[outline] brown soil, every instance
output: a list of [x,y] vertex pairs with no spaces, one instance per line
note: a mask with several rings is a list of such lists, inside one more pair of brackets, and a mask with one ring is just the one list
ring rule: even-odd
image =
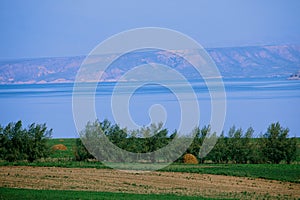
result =
[[0,167],[0,187],[28,188],[39,189],[79,190],[102,191],[138,193],[169,193],[181,195],[199,195],[209,197],[224,197],[247,198],[251,199],[256,198],[280,198],[296,199],[300,198],[300,184],[268,180],[216,175],[200,174],[165,172],[131,173],[114,170],[104,169],[82,168],[71,168],[39,167],[8,166]]

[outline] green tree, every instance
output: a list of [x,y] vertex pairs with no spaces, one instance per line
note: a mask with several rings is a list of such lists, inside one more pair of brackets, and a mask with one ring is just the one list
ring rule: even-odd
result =
[[197,157],[197,159],[201,162],[199,163],[204,163],[205,159],[205,157],[200,157],[199,153],[201,148],[210,148],[209,146],[205,146],[204,147],[203,142],[206,136],[210,134],[211,130],[211,128],[209,125],[205,126],[201,129],[199,128],[201,127],[197,127],[193,129],[192,134],[194,138],[191,144],[185,153],[192,154]]
[[228,136],[227,144],[228,146],[228,152],[227,157],[228,155],[228,160],[233,161],[235,161],[235,156],[236,158],[235,154],[237,150],[236,149],[236,145],[237,141],[236,143],[237,138],[235,139],[233,138],[238,136],[234,133],[236,133],[236,128],[237,127],[233,126],[229,129]]
[[27,139],[28,138],[24,138],[25,134],[25,130],[22,129],[22,123],[23,122],[19,121],[17,123],[13,123],[13,122],[9,123],[5,128],[1,128],[0,138],[1,144],[1,158],[8,161],[24,160],[27,159],[26,151],[25,147],[26,143],[23,139]]
[[201,147],[202,142],[201,141],[201,134],[202,136],[201,129],[199,127],[195,127],[192,132],[192,134],[194,137],[192,142],[188,149],[187,148],[186,154],[192,154],[197,157],[198,157],[199,152]]
[[5,127],[0,129],[0,158],[8,161],[27,160],[31,162],[37,159],[47,157],[50,153],[50,149],[47,145],[48,138],[51,138],[52,133],[52,129],[48,130],[45,124],[32,124],[26,129],[22,129],[22,123],[23,122],[19,121],[15,123],[11,122]]
[[243,138],[242,141],[242,147],[243,157],[244,157],[242,161],[244,163],[250,162],[251,158],[252,158],[255,151],[254,146],[255,148],[253,141],[253,137],[254,129],[251,127],[249,127],[245,133]]
[[228,142],[228,138],[224,136],[224,132],[223,131],[218,139],[216,144],[212,151],[208,154],[208,159],[212,160],[215,163],[228,163],[229,159],[227,158],[229,158],[228,154],[229,154]]
[[[207,125],[202,128],[200,132],[200,135],[197,135],[196,138],[198,138],[198,143],[200,146],[200,148],[198,152],[197,151],[197,156],[196,156],[200,162],[200,163],[204,163],[206,156],[200,155],[203,152],[206,152],[211,151],[212,147],[213,149],[212,145],[211,140],[213,140],[216,136],[217,138],[216,133],[211,134],[211,129],[210,125]],[[205,137],[209,142],[204,143]],[[201,151],[202,149],[202,152]]]
[[121,129],[119,125],[115,124],[113,126],[110,122],[108,127],[107,122],[106,124],[104,120],[104,122],[100,123],[101,128],[104,132],[105,131],[106,136],[108,137],[111,142],[121,148],[125,149],[127,145],[127,143],[126,138],[128,137],[126,129]]
[[288,137],[289,130],[290,129],[281,127],[281,126],[278,121],[277,123],[273,123],[269,126],[267,131],[263,136],[263,145],[262,150],[264,155],[267,159],[269,162],[278,164],[279,163],[284,159],[288,159],[288,162],[292,161],[293,155],[297,152],[293,150],[294,146],[293,140],[290,140]]
[[285,151],[285,159],[287,163],[288,164],[289,164],[293,161],[296,160],[297,148],[297,140],[294,136],[293,138],[288,138],[286,141],[285,148],[286,146]]
[[236,130],[235,129],[233,136],[233,138],[231,138],[232,142],[232,145],[230,146],[231,150],[231,158],[233,162],[238,163],[243,163],[244,157],[245,155],[243,145],[242,147],[243,132],[241,128],[240,128]]
[[143,152],[153,152],[151,155],[151,159],[150,157],[151,162],[157,162],[155,161],[159,158],[156,158],[155,151],[163,147],[168,144],[168,131],[167,129],[163,129],[163,123],[154,124],[154,123],[147,127],[143,127],[139,130],[136,131],[140,134],[139,135],[143,137],[142,142],[143,140]]
[[49,138],[50,139],[52,135],[52,129],[48,130],[47,129],[46,124],[38,124],[32,123],[29,127],[26,134],[25,133],[24,138],[25,142],[27,138],[28,143],[27,144],[27,152],[28,157],[27,159],[31,162],[37,159],[42,158],[48,157],[50,153],[50,149],[47,144]]
[[76,141],[75,145],[73,149],[74,155],[76,161],[87,161],[85,160],[90,159],[94,158],[93,155],[91,155],[82,142],[80,138],[77,138]]
[[253,152],[255,152],[253,149],[253,144],[252,140],[253,134],[254,131],[252,127],[248,128],[244,135],[242,128],[236,129],[236,126],[232,126],[229,131],[228,133],[228,137],[225,137],[223,131],[217,142],[214,148],[210,154],[208,155],[208,159],[210,159],[214,162],[219,163],[226,163],[229,161],[231,161],[235,163],[245,163],[249,162]]

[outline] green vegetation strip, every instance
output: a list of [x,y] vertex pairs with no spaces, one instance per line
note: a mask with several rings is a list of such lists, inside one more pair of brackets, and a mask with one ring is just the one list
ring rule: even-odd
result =
[[89,168],[104,169],[108,169],[110,168],[104,165],[100,162],[94,161],[95,162],[75,161],[48,161],[42,162],[36,161],[31,163],[29,162],[22,162],[20,161],[12,162],[2,161],[4,162],[0,162],[0,166],[23,166],[42,167],[56,167],[75,168]]
[[123,193],[101,192],[79,191],[74,191],[52,190],[37,190],[27,189],[5,188],[0,188],[0,199],[14,199],[18,200],[21,199],[25,200],[28,199],[39,199],[50,200],[54,199],[58,200],[63,199],[79,199],[84,200],[86,199],[91,200],[95,199],[110,200],[120,199],[127,200],[131,199],[150,200],[156,200],[175,199],[182,200],[203,199],[208,200],[209,198],[190,196],[180,196],[168,194],[139,194]]
[[286,181],[300,183],[300,164],[289,164],[291,165],[285,164],[213,164],[195,165],[177,164],[173,164],[161,170],[163,171],[180,172],[196,173],[205,174],[210,174],[232,176],[244,177],[255,178],[261,178],[282,181]]

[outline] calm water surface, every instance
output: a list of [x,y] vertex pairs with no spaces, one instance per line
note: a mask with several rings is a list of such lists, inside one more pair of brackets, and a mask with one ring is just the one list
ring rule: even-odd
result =
[[[290,136],[296,136],[300,137],[300,81],[295,81],[279,79],[224,79],[227,98],[227,108],[226,119],[224,127],[225,133],[233,125],[245,129],[252,125],[256,135],[264,133],[270,123],[279,121],[281,125],[290,129]],[[0,123],[2,126],[12,121],[22,120],[25,126],[33,122],[40,123],[46,123],[49,128],[53,128],[53,137],[59,138],[78,137],[73,120],[72,107],[72,96],[73,84],[67,84],[22,85],[0,85]],[[166,109],[167,117],[165,127],[171,130],[177,129],[180,121],[180,111],[179,104],[174,94],[168,89],[158,85],[148,85],[138,89],[131,98],[129,108],[132,118],[137,124],[144,125],[148,124],[150,120],[148,113],[148,109],[155,104],[160,104]],[[96,97],[96,112],[99,119],[107,118],[113,122],[110,99],[115,83],[103,83],[97,88]],[[197,94],[201,115],[200,124],[205,125],[209,124],[210,116],[210,97],[204,82],[193,81],[192,85]],[[130,84],[121,91],[125,94]],[[180,88],[182,86],[178,83],[174,83]]]

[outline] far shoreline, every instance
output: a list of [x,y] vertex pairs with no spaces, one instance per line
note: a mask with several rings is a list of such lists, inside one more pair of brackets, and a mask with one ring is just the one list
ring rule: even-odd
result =
[[[14,85],[12,86],[23,85],[50,85],[69,84],[76,84],[74,83],[86,84],[105,83],[118,83],[118,80],[110,80],[100,81],[94,80],[90,81],[76,82],[72,80],[56,80],[51,82],[43,81],[37,81],[39,82],[33,81],[29,81],[21,82],[23,81],[13,82],[0,82],[0,86],[7,86]],[[247,79],[248,80],[266,80],[266,79],[274,81],[274,80],[279,81],[285,81],[283,80],[292,81],[296,81],[300,80],[300,79],[290,79],[290,76],[282,76],[262,77],[242,77],[236,76],[238,77],[213,77],[208,79],[219,79],[221,78],[223,81],[227,81],[230,80],[230,81],[234,80],[238,81]],[[196,82],[204,82],[204,80],[202,79],[192,79],[187,81]],[[136,81],[134,81],[123,81],[125,82],[132,83]],[[177,81],[175,80],[170,80],[175,82]]]

